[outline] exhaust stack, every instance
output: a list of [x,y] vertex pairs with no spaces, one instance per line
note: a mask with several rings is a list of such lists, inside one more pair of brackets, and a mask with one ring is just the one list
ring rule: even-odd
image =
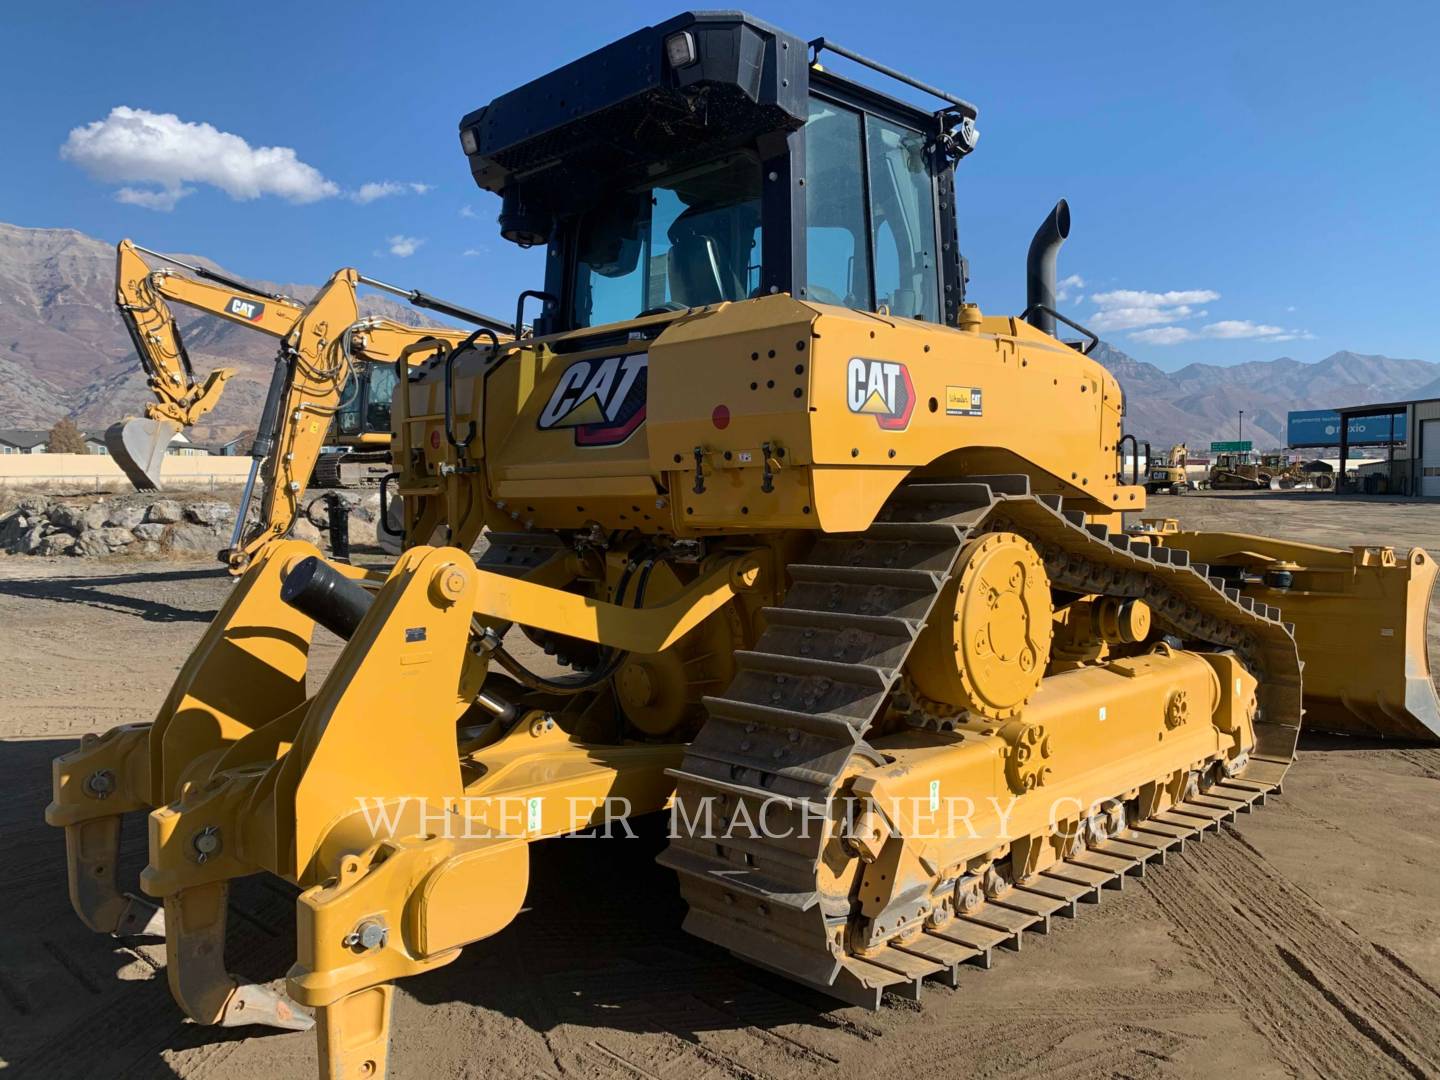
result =
[[1066,200],[1060,199],[1032,238],[1027,256],[1026,277],[1027,281],[1026,318],[1031,325],[1053,336],[1055,332],[1055,319],[1044,311],[1035,310],[1038,305],[1054,309],[1056,305],[1056,274],[1058,251],[1070,232],[1070,214]]

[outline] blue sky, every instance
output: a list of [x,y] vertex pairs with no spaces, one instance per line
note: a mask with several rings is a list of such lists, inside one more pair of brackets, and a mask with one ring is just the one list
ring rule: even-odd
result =
[[[1440,361],[1429,332],[1440,281],[1439,6],[1433,3],[1243,2],[937,3],[753,3],[751,11],[807,38],[824,34],[978,103],[981,146],[960,167],[961,246],[972,262],[971,297],[989,312],[1023,307],[1023,255],[1032,230],[1058,195],[1070,199],[1075,227],[1061,257],[1061,276],[1079,275],[1062,306],[1129,353],[1171,369],[1193,361],[1226,363],[1288,355],[1311,361],[1343,348]],[[6,43],[0,110],[0,221],[72,228],[112,241],[128,235],[146,246],[205,254],[242,276],[317,283],[342,264],[502,315],[513,310],[515,293],[540,284],[539,256],[500,241],[493,222],[499,200],[473,186],[455,133],[458,117],[498,94],[618,36],[683,10],[679,5],[617,2],[252,4],[8,4],[0,23]],[[148,124],[204,154],[182,174],[125,179],[127,124]]]

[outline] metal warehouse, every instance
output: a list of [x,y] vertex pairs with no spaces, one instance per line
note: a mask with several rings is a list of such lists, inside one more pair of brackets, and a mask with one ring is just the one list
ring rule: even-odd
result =
[[1440,397],[1399,402],[1342,408],[1337,411],[1344,421],[1340,448],[1342,473],[1349,448],[1349,426],[1352,421],[1391,418],[1400,436],[1391,442],[1388,491],[1394,494],[1440,497]]

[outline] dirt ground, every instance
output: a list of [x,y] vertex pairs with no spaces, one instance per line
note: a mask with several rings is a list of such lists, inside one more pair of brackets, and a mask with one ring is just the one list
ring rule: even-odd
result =
[[[983,970],[965,969],[959,989],[930,986],[919,1005],[891,1000],[876,1014],[843,1007],[755,970],[680,932],[683,910],[669,874],[652,863],[664,839],[653,823],[635,840],[554,840],[533,848],[529,908],[499,936],[469,947],[455,964],[399,984],[390,1059],[393,1077],[855,1078],[966,1075],[982,1077],[1440,1076],[1440,750],[1307,737],[1281,798],[1104,900]],[[222,572],[205,564],[0,558],[0,848],[0,1067],[13,1077],[313,1077],[314,1035],[206,1029],[183,1023],[166,990],[162,947],[99,937],[84,930],[67,907],[62,836],[42,823],[51,760],[84,733],[152,717],[179,666],[229,586]],[[1154,499],[1153,511],[1180,516],[1188,526],[1262,532],[1323,543],[1380,542],[1440,550],[1440,506],[1269,494]],[[293,892],[255,877],[233,890],[229,966],[254,980],[282,980],[293,951]],[[125,881],[144,863],[143,821],[132,821],[125,832]],[[319,645],[319,663],[334,657],[334,641]]]

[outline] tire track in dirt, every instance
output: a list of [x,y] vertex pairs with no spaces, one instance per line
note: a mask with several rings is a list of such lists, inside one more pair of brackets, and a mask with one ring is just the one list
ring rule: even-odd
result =
[[[1379,762],[1402,761],[1412,766],[1427,779],[1440,780],[1440,749],[1420,747],[1374,747],[1350,751],[1350,755],[1358,759]],[[1440,615],[1433,616],[1435,623],[1440,624]]]
[[1432,749],[1405,749],[1394,752],[1396,756],[1418,767],[1424,776],[1433,780],[1440,780],[1440,750]]
[[561,1068],[592,1059],[598,1046],[612,1073],[617,1062],[638,1076],[692,1080],[711,1076],[736,1080],[768,1080],[779,1076],[819,1075],[842,1060],[849,1048],[864,1045],[864,1038],[848,1027],[739,978],[732,961],[715,964],[671,962],[657,966],[641,965],[633,955],[621,954],[612,968],[578,977],[559,971],[534,981],[529,997],[541,997],[550,1021],[543,1034]]
[[1189,846],[1166,873],[1151,876],[1151,893],[1174,926],[1178,940],[1228,994],[1283,1061],[1303,1075],[1336,1076],[1432,1077],[1440,1074],[1440,994],[1333,917],[1306,893],[1276,871],[1240,834],[1229,828],[1224,842]]
[[955,991],[926,988],[928,1003],[912,1029],[890,1031],[872,1064],[886,1075],[932,1075],[937,1061],[965,1062],[966,1074],[981,1080],[1041,1076],[1075,1080],[1128,1077],[1138,1080],[1166,1075],[1172,1060],[1200,1037],[1158,1027],[1163,1021],[1184,1018],[1214,1003],[1196,992],[1114,991],[1092,994],[1072,990],[1049,992],[1041,989],[1018,1000],[995,1002],[983,992],[987,973],[979,972]]

